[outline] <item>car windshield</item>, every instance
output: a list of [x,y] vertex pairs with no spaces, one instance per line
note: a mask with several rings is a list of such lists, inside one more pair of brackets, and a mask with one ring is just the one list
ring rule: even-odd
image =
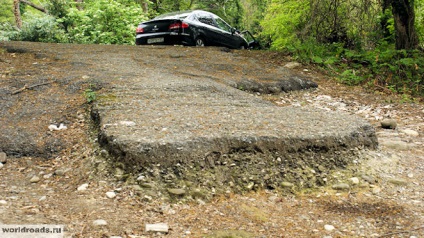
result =
[[191,12],[173,12],[175,13],[170,13],[161,15],[154,18],[155,19],[181,19],[181,20],[186,18],[186,17],[190,15]]
[[231,32],[232,28],[225,22],[220,18],[215,18],[216,23],[220,29],[228,32]]

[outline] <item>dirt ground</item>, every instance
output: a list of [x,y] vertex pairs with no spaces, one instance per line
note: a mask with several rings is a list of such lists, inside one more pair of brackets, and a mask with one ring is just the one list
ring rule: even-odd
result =
[[[312,190],[299,191],[283,194],[266,190],[243,194],[226,194],[217,196],[210,201],[197,200],[190,202],[163,199],[155,200],[135,186],[130,180],[124,181],[111,171],[106,161],[99,157],[103,152],[97,145],[88,114],[89,106],[84,91],[97,83],[83,77],[55,80],[55,75],[66,74],[66,63],[61,67],[56,67],[60,61],[32,53],[8,52],[0,48],[0,94],[3,113],[15,114],[14,120],[0,119],[1,133],[8,134],[15,125],[23,129],[19,135],[15,134],[5,141],[12,150],[0,168],[0,224],[65,224],[65,237],[424,237],[424,106],[422,102],[409,102],[405,97],[341,85],[307,66],[296,67],[295,71],[300,75],[308,75],[319,85],[318,89],[272,95],[262,94],[263,98],[283,107],[288,105],[317,107],[323,110],[344,111],[366,118],[376,129],[381,147],[375,151],[364,151],[366,159],[346,171],[337,171],[332,175],[343,184],[348,184],[349,188],[338,188],[331,184]],[[270,52],[246,52],[238,53],[262,60],[270,64],[283,66],[292,60],[284,56]],[[165,223],[169,229],[167,233],[146,231],[146,224]],[[393,130],[382,129],[379,122],[387,117],[397,121],[397,128]],[[17,146],[12,142],[18,137],[33,137],[38,136],[26,146]],[[47,126],[61,123],[68,125],[66,130],[50,131]],[[50,100],[49,108],[40,108],[38,100]],[[97,220],[104,220],[108,224],[102,225],[93,224]],[[83,184],[89,185],[86,189],[81,188]],[[19,107],[27,110],[13,110]],[[39,75],[40,69],[44,78]]]

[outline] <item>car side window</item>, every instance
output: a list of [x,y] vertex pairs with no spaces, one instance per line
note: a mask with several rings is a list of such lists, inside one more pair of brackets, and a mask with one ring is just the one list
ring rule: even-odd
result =
[[203,23],[208,25],[215,26],[216,26],[214,22],[212,17],[210,15],[206,14],[198,14],[197,17],[198,20]]
[[216,23],[220,29],[228,32],[231,33],[232,27],[230,26],[224,21],[220,18],[215,18]]

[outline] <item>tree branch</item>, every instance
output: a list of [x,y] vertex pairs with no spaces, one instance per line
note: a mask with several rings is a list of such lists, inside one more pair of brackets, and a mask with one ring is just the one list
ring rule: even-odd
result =
[[47,13],[47,10],[41,6],[35,4],[27,0],[21,0],[19,1],[30,6],[42,12]]

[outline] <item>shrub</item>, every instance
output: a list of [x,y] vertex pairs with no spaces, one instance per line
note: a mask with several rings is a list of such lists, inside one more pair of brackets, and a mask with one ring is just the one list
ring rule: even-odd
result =
[[23,25],[21,29],[17,31],[13,31],[13,30],[8,33],[8,38],[11,40],[29,41],[46,42],[66,42],[67,40],[64,30],[60,28],[54,17],[47,15],[40,17],[28,17],[29,20],[23,23]]
[[110,0],[91,1],[87,3],[85,10],[79,10],[76,8],[71,8],[66,16],[59,21],[66,27],[70,42],[77,43],[117,44],[134,44],[135,29],[139,22],[145,19],[139,6],[135,4],[123,4],[119,2]]

